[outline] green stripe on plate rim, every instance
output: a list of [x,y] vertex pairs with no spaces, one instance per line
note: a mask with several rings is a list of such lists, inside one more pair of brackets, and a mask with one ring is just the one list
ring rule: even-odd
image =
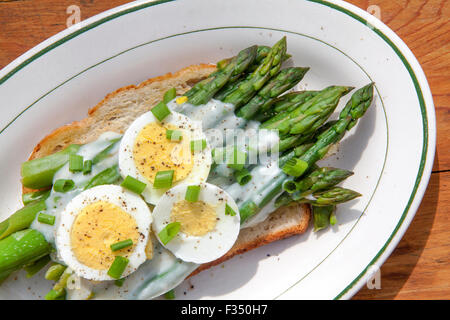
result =
[[[356,278],[342,291],[334,299],[339,299],[349,291],[364,275],[369,267],[375,263],[384,252],[398,231],[405,219],[407,215],[415,196],[423,174],[428,146],[428,125],[426,109],[422,92],[416,76],[410,65],[402,53],[388,37],[378,29],[371,26],[370,29],[383,39],[394,51],[403,63],[410,75],[417,93],[421,110],[423,125],[423,145],[421,159],[419,169],[412,192],[405,209],[397,225],[384,245],[377,254]],[[90,24],[68,35],[43,49],[26,60],[12,70],[0,79],[0,85],[2,84],[27,65],[41,56],[64,43],[77,36],[106,22],[127,14],[149,7],[174,1],[176,0],[162,0],[143,4],[117,12]],[[364,24],[369,26],[369,23],[363,18],[345,8],[339,6],[335,4],[320,0],[305,0],[326,6],[346,14]],[[117,56],[122,52],[86,69],[70,78],[44,95],[24,110],[0,131],[0,134],[22,114],[27,110],[35,103],[50,93],[66,83],[80,74],[100,64]],[[125,52],[134,49],[134,47],[124,51]],[[221,28],[212,28],[209,30],[219,29]],[[264,30],[269,28],[260,28]]]

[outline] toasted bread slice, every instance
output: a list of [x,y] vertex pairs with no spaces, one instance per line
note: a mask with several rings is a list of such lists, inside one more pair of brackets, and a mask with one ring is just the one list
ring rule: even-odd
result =
[[[180,95],[187,91],[196,83],[206,77],[216,69],[214,65],[201,64],[203,65],[194,65],[183,69],[173,74],[169,73],[165,75],[147,80],[136,86],[132,85],[119,89],[109,94],[96,106],[89,110],[88,115],[85,119],[66,125],[55,130],[40,141],[34,149],[29,159],[40,158],[56,152],[72,144],[84,144],[96,140],[103,132],[110,131],[123,133],[135,119],[148,110],[162,99],[165,92],[169,89],[175,87],[178,95]],[[303,204],[278,209],[263,222],[253,227],[242,230],[235,244],[229,252],[217,260],[200,266],[191,276],[244,252],[274,241],[305,232],[310,221],[311,213],[308,205]],[[24,187],[23,192],[28,192]]]

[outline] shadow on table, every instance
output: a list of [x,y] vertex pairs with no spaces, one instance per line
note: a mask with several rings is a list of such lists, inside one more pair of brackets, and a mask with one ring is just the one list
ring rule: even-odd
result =
[[[435,218],[437,208],[440,179],[440,175],[437,173],[431,175],[428,186],[421,204],[414,218],[405,234],[397,247],[386,261],[381,268],[381,289],[370,289],[363,287],[352,299],[394,299],[398,294],[410,276],[421,256],[431,231]],[[438,154],[436,153],[433,171],[439,171],[438,158]]]

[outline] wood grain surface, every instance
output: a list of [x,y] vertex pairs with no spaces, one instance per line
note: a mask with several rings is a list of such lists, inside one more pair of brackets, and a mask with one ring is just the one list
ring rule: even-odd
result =
[[[437,114],[437,151],[432,176],[424,198],[415,218],[398,246],[381,269],[381,289],[373,289],[363,288],[353,299],[450,299],[450,221],[448,211],[450,204],[450,63],[450,0],[353,0],[348,1],[369,12],[379,12],[382,20],[404,40],[422,65],[431,87]],[[65,29],[69,14],[65,13],[69,5],[77,5],[81,10],[81,20],[85,19],[101,12],[128,2],[123,0],[38,0],[0,0],[0,69],[26,51],[53,35]]]

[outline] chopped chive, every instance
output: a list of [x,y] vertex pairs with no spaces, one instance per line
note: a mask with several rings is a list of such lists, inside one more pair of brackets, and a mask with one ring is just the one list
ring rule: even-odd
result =
[[228,159],[227,164],[228,167],[238,171],[243,169],[246,161],[247,154],[236,147],[234,147],[232,156]]
[[167,130],[166,133],[166,138],[171,141],[181,141],[182,139],[182,132],[178,130]]
[[128,175],[121,184],[121,186],[129,190],[138,194],[141,194],[145,189],[147,185],[144,183]]
[[308,163],[300,159],[291,158],[293,159],[289,159],[283,167],[282,170],[285,173],[291,176],[298,177],[302,175],[308,167]]
[[169,224],[163,229],[159,232],[158,236],[162,243],[165,245],[171,241],[178,233],[180,229],[181,225],[180,222],[174,222]]
[[151,111],[156,118],[160,121],[163,121],[171,112],[165,103],[161,101],[156,106],[151,109]]
[[133,245],[133,241],[131,239],[127,239],[110,245],[111,250],[113,251],[117,251],[122,249]]
[[92,169],[92,160],[86,160],[85,162],[84,160],[83,169],[83,174],[86,174],[84,175],[91,173]]
[[236,213],[227,203],[225,206],[225,215],[235,216],[236,214]]
[[176,97],[176,89],[174,88],[170,88],[172,89],[167,90],[164,95],[163,102],[166,103],[170,102],[172,100]]
[[74,154],[70,154],[69,157],[69,171],[74,172],[78,172],[83,170],[83,157],[79,155]]
[[203,140],[194,140],[190,142],[190,146],[191,152],[203,151],[206,148],[207,144],[207,143],[205,139],[201,139]]
[[126,258],[121,256],[116,256],[115,259],[109,269],[107,273],[109,276],[117,280],[120,279],[127,266],[129,262],[130,261]]
[[185,196],[185,200],[186,200],[190,202],[194,202],[198,201],[199,196],[200,192],[200,186],[198,185],[191,185],[193,186],[188,186],[186,192]]
[[175,299],[175,293],[173,289],[165,293],[165,298],[169,300],[171,300]]
[[235,178],[239,185],[244,185],[248,183],[252,178],[252,176],[249,171],[245,168],[241,169],[243,170],[235,171],[234,175],[235,177]]
[[54,225],[55,221],[55,216],[46,214],[44,213],[40,213],[38,216],[38,221],[42,223],[50,225]]
[[45,275],[45,279],[48,280],[55,281],[59,280],[61,276],[66,269],[67,267],[58,263],[53,265],[46,271]]
[[155,189],[159,189],[170,188],[172,185],[174,173],[174,170],[168,170],[166,171],[161,171],[157,172],[155,178],[153,186]]
[[71,190],[75,187],[75,184],[73,180],[67,179],[57,179],[54,184],[53,189],[58,192],[65,193]]
[[126,278],[123,278],[115,280],[115,282],[114,282],[116,286],[121,287],[122,287]]

